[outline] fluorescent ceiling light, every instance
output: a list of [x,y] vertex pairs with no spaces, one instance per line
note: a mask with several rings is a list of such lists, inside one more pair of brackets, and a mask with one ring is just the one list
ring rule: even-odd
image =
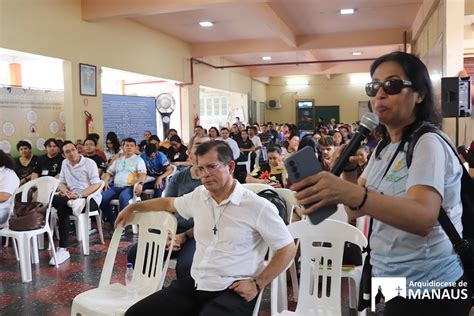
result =
[[203,21],[199,22],[200,26],[205,27],[210,27],[214,25],[214,23],[209,21]]
[[263,56],[262,59],[263,60],[267,61],[272,59],[272,57],[270,56]]
[[349,82],[352,84],[365,84],[371,81],[372,80],[370,74],[368,73],[353,73],[349,75]]
[[308,80],[296,79],[291,79],[286,82],[287,85],[307,85],[309,84]]
[[353,52],[352,53],[353,56],[358,56],[362,55],[362,52],[358,51],[355,51]]
[[347,9],[342,9],[340,10],[340,14],[345,15],[349,14],[353,14],[355,10],[353,8],[349,8]]

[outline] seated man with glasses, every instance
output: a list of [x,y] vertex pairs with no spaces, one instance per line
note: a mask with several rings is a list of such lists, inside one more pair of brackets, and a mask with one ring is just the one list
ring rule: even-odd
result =
[[[196,243],[194,237],[194,223],[193,219],[185,219],[177,213],[175,213],[177,220],[177,233],[172,251],[171,258],[176,258],[176,275],[177,279],[189,276],[194,254],[196,247]],[[200,144],[210,141],[209,135],[198,133],[192,137],[189,143],[189,147],[188,153],[193,163],[191,167],[187,167],[173,175],[169,182],[165,192],[167,197],[179,197],[191,192],[202,184],[197,168],[198,168],[195,152]],[[128,262],[135,264],[137,248],[137,243],[130,248],[127,256]]]
[[[62,163],[61,171],[59,175],[60,185],[58,186],[60,193],[53,197],[52,206],[56,208],[58,212],[59,224],[59,247],[56,253],[57,260],[59,265],[71,257],[67,249],[68,243],[70,220],[69,216],[73,214],[77,216],[83,212],[85,208],[85,198],[96,191],[100,186],[101,182],[96,163],[91,159],[83,156],[77,151],[76,146],[70,141],[65,141],[62,145],[63,152],[66,158]],[[95,195],[90,202],[90,210],[97,210],[101,200],[101,195]],[[54,258],[51,258],[49,265],[56,265]]]
[[[263,288],[283,271],[294,257],[296,249],[293,239],[274,205],[265,199],[246,189],[232,177],[235,165],[230,147],[223,142],[214,140],[202,144],[196,149],[197,169],[203,184],[190,193],[178,198],[163,198],[149,200],[130,205],[118,215],[116,225],[122,225],[137,211],[150,211],[163,210],[171,212],[177,211],[185,218],[194,218],[194,235],[196,242],[196,249],[191,270],[191,276],[174,281],[170,286],[147,297],[129,308],[125,315],[146,315],[154,313],[159,310],[162,315],[251,315],[254,308],[259,290]],[[263,264],[268,247],[274,250],[274,255],[266,268]]]

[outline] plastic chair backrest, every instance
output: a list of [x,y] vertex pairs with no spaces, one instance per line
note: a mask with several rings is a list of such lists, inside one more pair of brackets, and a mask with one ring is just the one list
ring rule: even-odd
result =
[[348,217],[345,208],[346,207],[342,204],[338,204],[337,206],[337,210],[335,213],[328,217],[328,219],[336,220],[347,223],[348,221]]
[[288,213],[288,222],[291,223],[291,218],[293,211],[295,207],[300,206],[295,197],[296,192],[289,189],[283,188],[276,188],[274,189],[280,197],[284,199],[287,207]]
[[59,180],[53,177],[47,176],[37,178],[26,183],[17,189],[17,193],[21,193],[21,202],[28,202],[28,193],[34,186],[37,190],[35,194],[37,202],[41,202],[48,205],[48,206],[45,218],[47,223],[49,223],[49,216],[53,198],[56,191],[59,185]]
[[[175,216],[168,212],[138,212],[124,225],[138,224],[139,229],[137,253],[133,278],[139,292],[146,292],[151,293],[161,289],[164,282],[171,254],[170,251],[165,259],[166,242],[169,233],[172,241],[170,247],[172,250],[177,227],[177,222]],[[110,284],[111,277],[117,251],[123,227],[115,230],[107,253],[99,284],[99,288],[104,287]]]
[[362,233],[356,228],[349,224],[334,220],[327,219],[316,226],[313,225],[307,220],[294,223],[288,226],[293,237],[299,239],[301,250],[301,268],[300,285],[296,312],[302,315],[309,314],[311,310],[328,308],[340,315],[341,301],[341,276],[342,260],[345,242],[349,241],[358,245],[362,248],[366,246],[367,242]]
[[244,182],[243,187],[255,193],[258,193],[264,190],[268,189],[275,190],[272,186],[266,184],[258,183],[245,183]]

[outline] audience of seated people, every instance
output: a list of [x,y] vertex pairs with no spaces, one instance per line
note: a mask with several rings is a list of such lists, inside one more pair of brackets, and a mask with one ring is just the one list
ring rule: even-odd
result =
[[175,165],[180,170],[185,167],[191,165],[190,161],[189,161],[187,152],[188,148],[183,144],[181,139],[178,135],[174,135],[170,137],[170,146],[168,150],[168,154],[167,156],[171,164]]
[[[61,171],[59,175],[59,194],[54,195],[52,205],[57,209],[58,213],[59,223],[58,227],[59,231],[59,246],[56,252],[57,264],[61,264],[70,258],[70,254],[67,249],[69,242],[70,215],[78,215],[85,210],[86,202],[85,198],[95,192],[100,186],[101,182],[98,171],[97,165],[95,161],[80,154],[77,149],[75,144],[70,141],[65,141],[62,145],[62,150],[66,158],[62,163]],[[99,193],[90,200],[90,210],[97,210],[101,202],[102,197]],[[52,265],[57,265],[53,256],[48,264]]]
[[241,153],[240,158],[240,159],[245,161],[248,160],[249,155],[250,155],[251,162],[250,167],[252,170],[255,164],[256,154],[256,152],[255,154],[256,149],[253,142],[249,138],[249,136],[246,130],[242,130],[240,133],[240,140],[237,142]]
[[37,162],[31,175],[31,179],[35,179],[39,177],[46,176],[58,177],[61,170],[62,161],[64,159],[60,152],[60,143],[57,139],[49,138],[44,143],[46,150],[46,154],[39,157]]
[[356,153],[356,154],[358,158],[358,163],[356,167],[356,171],[357,177],[361,177],[360,176],[364,170],[368,163],[368,161],[370,157],[370,150],[368,146],[366,145],[361,145],[358,149]]
[[209,137],[214,140],[220,137],[219,130],[215,127],[214,126],[209,128]]
[[8,220],[11,208],[14,201],[14,196],[16,191],[20,184],[20,180],[15,171],[16,166],[14,161],[10,156],[0,149],[0,227],[4,226]]
[[152,132],[148,130],[147,130],[145,131],[144,132],[144,138],[138,145],[141,153],[142,152],[143,152],[146,146],[149,142],[150,137],[152,136]]
[[[115,223],[115,215],[110,204],[111,200],[115,199],[119,199],[119,211],[126,207],[132,199],[134,195],[140,196],[146,179],[146,167],[145,163],[141,157],[135,154],[136,146],[136,141],[132,138],[125,138],[123,141],[123,153],[121,157],[114,160],[102,178],[105,182],[104,191],[102,195],[103,199],[100,205],[103,214],[112,225]],[[108,184],[110,180],[113,180],[113,185]],[[134,185],[137,184],[135,191],[134,190]]]
[[250,175],[247,175],[246,180],[247,183],[262,183],[271,185],[277,187],[285,188],[287,180],[287,172],[283,162],[282,150],[280,146],[276,145],[271,145],[267,150],[268,162],[264,162],[259,164],[259,166],[254,169]]
[[107,158],[105,152],[97,146],[98,146],[100,138],[99,134],[95,133],[91,133],[87,134],[86,138],[91,138],[95,140],[96,146],[96,152],[95,154],[100,157],[103,161],[107,162]]
[[105,172],[106,168],[106,161],[97,154],[97,142],[95,138],[91,137],[87,137],[84,141],[84,148],[82,154],[84,156],[88,158],[93,160],[96,164],[98,169],[99,175],[100,177]]
[[288,139],[285,146],[282,147],[282,151],[283,159],[285,159],[291,155],[298,151],[299,141],[300,143],[300,138],[299,134],[291,134]]
[[331,166],[331,159],[332,155],[334,152],[334,142],[332,137],[330,136],[324,136],[319,140],[319,144],[321,145],[322,154],[319,158],[321,165],[322,169],[325,171],[329,171]]
[[22,140],[17,143],[16,147],[18,152],[19,152],[20,156],[15,159],[16,167],[16,171],[20,179],[20,186],[31,180],[31,176],[38,160],[38,156],[32,155],[32,147],[30,143],[26,141]]
[[148,181],[144,184],[143,189],[154,189],[154,198],[160,197],[165,188],[165,181],[166,177],[172,174],[173,170],[166,156],[162,152],[158,151],[155,144],[149,143],[145,148],[144,152],[139,155],[145,163],[147,172],[147,176],[154,178],[154,180]]
[[106,137],[106,147],[104,151],[106,158],[107,166],[111,165],[112,161],[118,158],[122,152],[120,142],[115,132],[109,132]]

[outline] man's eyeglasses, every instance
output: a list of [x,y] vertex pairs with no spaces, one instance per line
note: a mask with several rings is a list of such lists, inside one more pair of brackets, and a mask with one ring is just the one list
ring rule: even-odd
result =
[[214,172],[219,168],[226,165],[225,163],[213,163],[215,164],[210,164],[206,166],[201,166],[197,167],[197,170],[200,176],[206,173],[209,174]]
[[69,154],[78,150],[75,148],[71,148],[70,150],[66,150],[65,149],[64,154]]
[[404,87],[409,87],[413,86],[412,82],[408,80],[396,79],[389,79],[382,82],[372,81],[374,82],[367,83],[365,87],[366,93],[369,97],[375,97],[379,89],[382,88],[384,92],[388,95],[394,95],[399,94]]

